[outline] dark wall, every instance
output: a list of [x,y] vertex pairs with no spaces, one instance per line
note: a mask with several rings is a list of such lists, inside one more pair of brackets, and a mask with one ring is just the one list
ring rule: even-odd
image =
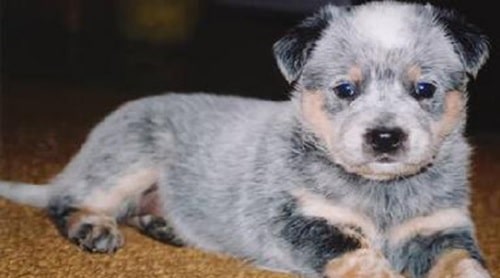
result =
[[450,0],[443,0],[441,1],[433,1],[443,6],[452,7],[465,15],[468,20],[478,26],[490,39],[490,58],[486,65],[479,74],[478,79],[472,83],[469,89],[471,94],[469,109],[470,113],[469,126],[471,130],[491,131],[500,132],[500,110],[499,106],[500,98],[500,92],[497,91],[496,81],[500,75],[500,58],[498,48],[500,45],[500,23],[497,10],[492,6],[492,2],[482,1]]
[[[201,2],[199,12],[200,18],[193,35],[189,40],[176,44],[157,44],[125,39],[120,33],[117,26],[117,9],[119,1],[86,0],[82,1],[68,0],[3,0],[2,5],[1,29],[2,73],[3,77],[22,79],[41,78],[58,82],[70,82],[87,86],[111,86],[121,89],[124,93],[131,91],[147,94],[163,91],[189,91],[198,90],[229,93],[272,99],[284,99],[287,95],[288,86],[280,75],[272,57],[271,46],[286,30],[302,19],[305,14],[223,6],[206,1]],[[491,37],[491,59],[470,87],[471,97],[469,128],[471,132],[500,132],[500,109],[496,108],[496,102],[499,98],[494,81],[500,70],[500,61],[496,49],[500,37],[495,9],[484,3],[479,5],[477,1],[445,0],[430,2],[459,10]],[[67,3],[80,3],[77,25],[73,16],[67,13],[72,9]]]

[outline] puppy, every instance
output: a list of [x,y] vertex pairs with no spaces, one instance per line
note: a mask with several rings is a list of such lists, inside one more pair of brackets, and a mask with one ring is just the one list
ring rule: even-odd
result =
[[327,6],[298,25],[273,46],[277,63],[287,81],[294,85],[290,101],[276,102],[200,94],[155,96],[127,103],[103,120],[90,134],[82,149],[48,187],[2,182],[0,195],[15,201],[45,208],[62,234],[82,248],[92,252],[114,252],[125,243],[117,224],[125,223],[160,241],[176,245],[186,245],[247,259],[262,267],[315,277],[489,277],[474,234],[474,228],[469,212],[469,148],[463,135],[466,115],[466,84],[476,75],[488,57],[488,46],[485,36],[454,13],[433,6],[393,2],[374,2],[365,5],[350,7]]

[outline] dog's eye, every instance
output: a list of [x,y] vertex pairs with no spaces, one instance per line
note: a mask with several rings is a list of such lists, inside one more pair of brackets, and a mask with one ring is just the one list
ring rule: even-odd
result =
[[436,86],[430,83],[424,82],[420,82],[416,84],[414,94],[415,98],[420,99],[425,99],[432,98],[436,90]]
[[347,99],[355,97],[357,93],[356,88],[354,84],[347,82],[345,82],[333,88],[333,90],[338,97],[343,99]]

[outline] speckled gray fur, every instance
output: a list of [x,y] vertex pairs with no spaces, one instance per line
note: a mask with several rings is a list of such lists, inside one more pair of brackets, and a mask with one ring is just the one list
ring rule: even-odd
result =
[[[392,2],[379,2],[351,8],[328,6],[293,30],[274,46],[280,68],[287,80],[294,83],[296,89],[291,92],[291,101],[275,102],[201,93],[154,96],[127,103],[102,121],[92,132],[80,151],[50,186],[43,189],[31,187],[21,194],[11,184],[1,183],[0,194],[22,202],[55,208],[80,206],[93,191],[100,190],[105,194],[125,175],[144,169],[159,168],[158,187],[162,214],[185,244],[207,250],[225,253],[249,260],[260,266],[316,277],[323,275],[310,262],[311,254],[297,255],[296,247],[283,237],[283,230],[287,225],[285,208],[297,202],[292,193],[302,189],[322,198],[328,203],[347,208],[367,217],[376,227],[379,236],[376,244],[388,258],[395,269],[402,270],[410,255],[402,254],[405,242],[392,247],[387,236],[392,228],[414,218],[450,208],[467,209],[469,198],[468,174],[470,149],[463,135],[465,116],[463,110],[459,120],[441,142],[424,144],[433,135],[430,126],[443,116],[446,93],[454,90],[466,94],[467,76],[475,76],[487,57],[487,44],[482,35],[469,34],[466,47],[441,19],[453,18],[452,14],[433,7]],[[417,173],[394,173],[394,178],[374,179],[346,169],[345,165],[367,159],[362,147],[342,134],[362,135],[365,130],[384,124],[403,127],[410,135],[419,134],[410,147],[424,150],[404,158],[422,164]],[[324,102],[322,107],[334,126],[343,127],[336,143],[344,144],[348,159],[339,161],[337,153],[328,149],[304,119],[301,100],[312,91],[323,96]],[[406,19],[399,30],[404,38],[383,38],[379,45],[377,39],[364,35],[368,30],[354,29],[365,14],[382,18],[392,16],[395,12]],[[340,100],[330,89],[347,78],[347,73],[352,66],[360,67],[363,78],[360,95],[353,101]],[[409,94],[414,85],[405,74],[413,64],[421,68],[421,79],[435,83],[437,90],[433,99],[418,101]],[[112,216],[118,218],[128,214],[136,199],[125,199]],[[456,228],[468,231],[473,237],[474,229],[472,225]],[[423,152],[432,154],[431,161],[424,163]],[[38,189],[36,196],[25,193]],[[480,250],[473,244],[474,253]]]

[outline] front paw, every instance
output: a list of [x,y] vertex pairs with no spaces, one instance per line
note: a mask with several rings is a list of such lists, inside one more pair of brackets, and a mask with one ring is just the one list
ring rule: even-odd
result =
[[429,273],[428,278],[490,278],[491,276],[483,266],[477,261],[469,257],[468,253],[463,250],[453,250],[455,251],[450,251],[443,255],[436,263]]
[[389,263],[380,252],[370,249],[361,249],[347,253],[329,262],[325,269],[324,276],[327,278],[399,278],[403,277],[390,268]]

